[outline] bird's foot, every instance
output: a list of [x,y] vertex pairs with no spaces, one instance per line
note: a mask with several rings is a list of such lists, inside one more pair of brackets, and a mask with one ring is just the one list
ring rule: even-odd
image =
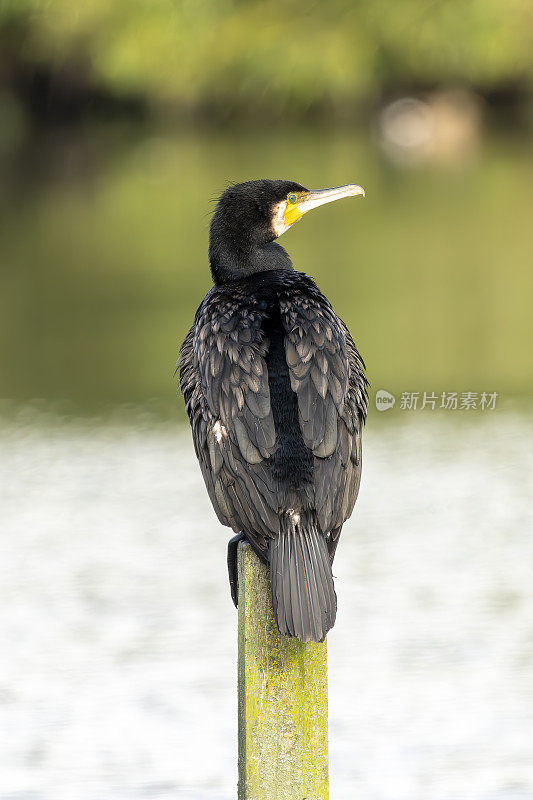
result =
[[240,542],[247,541],[244,532],[241,531],[230,539],[228,543],[227,559],[229,580],[231,595],[235,607],[238,607],[238,571],[237,558],[238,546]]

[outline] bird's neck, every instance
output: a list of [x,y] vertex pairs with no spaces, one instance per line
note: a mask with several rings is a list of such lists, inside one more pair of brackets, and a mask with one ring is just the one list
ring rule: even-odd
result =
[[286,251],[276,242],[271,242],[259,245],[250,243],[236,245],[232,245],[225,242],[219,245],[211,242],[209,250],[210,263],[213,280],[216,285],[223,285],[242,280],[253,275],[271,270],[292,270],[293,266],[290,258]]

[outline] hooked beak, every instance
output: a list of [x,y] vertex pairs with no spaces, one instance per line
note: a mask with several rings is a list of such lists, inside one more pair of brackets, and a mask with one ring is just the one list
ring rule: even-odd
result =
[[291,225],[302,217],[307,212],[324,204],[346,197],[360,195],[365,196],[365,191],[361,186],[352,184],[315,191],[303,192],[297,196],[296,203],[292,204],[288,203],[284,215],[285,221],[287,225]]

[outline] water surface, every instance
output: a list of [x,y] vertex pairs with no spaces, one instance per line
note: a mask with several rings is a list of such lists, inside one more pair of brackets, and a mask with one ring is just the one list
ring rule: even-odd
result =
[[[20,419],[0,426],[2,534],[0,569],[0,699],[4,739],[0,752],[1,800],[232,800],[236,794],[236,614],[230,600],[225,569],[226,542],[230,532],[219,525],[209,505],[188,435],[172,425],[59,423]],[[533,800],[533,552],[531,495],[531,418],[496,412],[472,418],[410,416],[366,430],[364,479],[355,514],[345,527],[335,566],[339,608],[337,623],[329,637],[331,799],[362,797],[378,800]]]

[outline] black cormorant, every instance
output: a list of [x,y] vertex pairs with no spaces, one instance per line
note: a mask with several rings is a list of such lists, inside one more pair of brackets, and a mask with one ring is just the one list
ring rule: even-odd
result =
[[275,240],[311,209],[343,197],[365,193],[355,184],[315,192],[289,180],[256,180],[228,187],[219,199],[210,227],[209,257],[214,285],[202,302],[180,353],[180,383],[192,429],[195,448],[210,499],[221,523],[238,532],[228,544],[228,565],[232,598],[237,605],[237,542],[245,538],[262,560],[270,564],[274,614],[280,632],[303,641],[322,641],[336,618],[336,597],[331,568],[343,523],[351,514],[357,497],[361,473],[361,434],[367,408],[365,366],[348,330],[311,278],[295,270],[287,253]]

